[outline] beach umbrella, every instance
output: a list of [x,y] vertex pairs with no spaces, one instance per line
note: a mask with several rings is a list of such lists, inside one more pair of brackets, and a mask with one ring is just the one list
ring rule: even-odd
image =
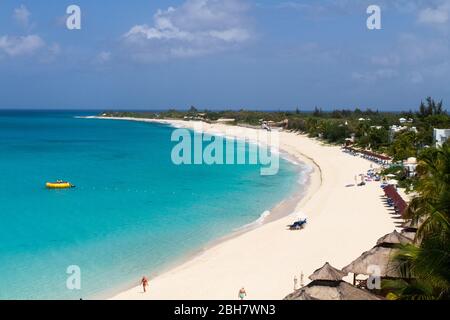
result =
[[419,224],[414,221],[410,219],[406,221],[400,226],[407,232],[416,232],[418,230],[419,226]]
[[416,238],[416,231],[410,231],[405,229],[401,231],[401,234],[406,237],[410,239],[410,240],[414,242]]
[[361,274],[370,276],[372,271],[371,266],[377,266],[380,272],[379,276],[383,278],[401,278],[403,277],[398,270],[399,265],[393,259],[399,251],[398,247],[401,244],[413,243],[411,239],[395,231],[394,232],[386,235],[378,240],[376,246],[363,254],[351,263],[342,269],[346,273],[353,273],[355,276]]
[[400,233],[416,242],[420,242],[421,240],[422,239],[417,236],[417,232],[419,228],[423,223],[425,219],[423,218],[417,222],[410,219],[411,220],[407,220],[400,226],[404,229]]
[[343,269],[345,272],[352,273],[355,275],[363,274],[364,275],[370,275],[371,270],[370,266],[375,266],[379,267],[380,271],[379,276],[386,278],[401,278],[401,276],[397,270],[398,265],[395,263],[391,263],[392,259],[398,251],[398,249],[388,248],[380,246],[377,246],[364,253],[358,258],[350,264]]
[[347,274],[344,272],[340,270],[333,267],[327,262],[323,267],[316,270],[313,274],[309,276],[309,279],[313,280],[322,280],[335,281],[339,281],[343,279]]
[[401,234],[415,241],[418,228],[418,224],[411,220],[407,220],[400,226],[404,229],[401,232]]
[[304,300],[308,301],[313,300],[321,300],[310,296],[307,292],[306,294],[306,290],[301,290],[301,289],[287,296],[284,300]]
[[333,267],[327,262],[323,267],[315,271],[309,278],[314,281],[289,295],[284,300],[382,300],[383,298],[377,296],[365,290],[356,287],[342,280],[346,273]]
[[392,245],[403,244],[407,244],[411,243],[410,239],[407,238],[403,235],[395,230],[393,232],[386,235],[382,237],[377,241],[377,245]]

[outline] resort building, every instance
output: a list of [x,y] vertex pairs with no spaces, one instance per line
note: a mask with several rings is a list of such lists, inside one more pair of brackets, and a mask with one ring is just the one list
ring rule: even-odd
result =
[[393,141],[395,134],[396,134],[402,131],[407,129],[408,128],[404,126],[400,126],[394,125],[390,127],[389,134],[389,141]]
[[184,116],[184,120],[189,121],[187,120],[200,121],[204,121],[208,120],[206,118],[207,114],[205,113],[197,113],[195,116],[193,115]]
[[235,119],[231,118],[221,118],[216,121],[219,123],[232,123],[236,121]]
[[404,161],[403,163],[406,173],[408,177],[414,177],[416,174],[417,163],[417,159],[415,157],[411,157]]
[[390,127],[389,134],[389,141],[392,142],[396,134],[402,131],[404,131],[408,130],[415,133],[418,133],[418,131],[416,127],[402,126],[394,125]]
[[436,145],[436,147],[440,147],[449,139],[450,135],[450,129],[434,129],[433,132],[434,141]]
[[407,119],[402,117],[402,118],[399,119],[399,123],[402,124],[409,123],[413,123],[414,121],[413,119],[409,118]]

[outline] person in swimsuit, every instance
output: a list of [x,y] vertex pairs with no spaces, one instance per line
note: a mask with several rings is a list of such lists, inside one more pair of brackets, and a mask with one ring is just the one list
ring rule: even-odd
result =
[[141,281],[141,285],[142,283],[144,293],[147,292],[146,290],[149,284],[149,281],[147,277],[145,276],[144,275]]
[[246,289],[245,291],[244,287],[242,287],[239,292],[239,296],[238,294],[240,300],[245,300],[243,299],[247,296]]

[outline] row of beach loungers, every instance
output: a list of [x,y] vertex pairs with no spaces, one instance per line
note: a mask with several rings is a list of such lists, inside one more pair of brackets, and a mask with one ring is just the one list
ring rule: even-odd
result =
[[377,154],[373,152],[365,150],[361,150],[355,149],[351,147],[343,147],[343,152],[345,152],[354,156],[360,156],[363,158],[381,165],[385,165],[389,164],[392,160],[391,158],[383,155]]
[[394,207],[397,213],[403,217],[406,209],[408,205],[407,204],[404,199],[400,196],[395,187],[395,186],[391,185],[387,185],[383,187],[385,195],[388,199],[388,203],[389,205]]

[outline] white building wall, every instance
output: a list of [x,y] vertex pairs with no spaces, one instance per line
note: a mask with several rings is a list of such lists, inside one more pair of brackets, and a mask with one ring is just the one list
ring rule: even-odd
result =
[[439,147],[443,145],[445,141],[447,141],[450,137],[450,129],[434,129],[434,134],[433,134],[436,147]]

